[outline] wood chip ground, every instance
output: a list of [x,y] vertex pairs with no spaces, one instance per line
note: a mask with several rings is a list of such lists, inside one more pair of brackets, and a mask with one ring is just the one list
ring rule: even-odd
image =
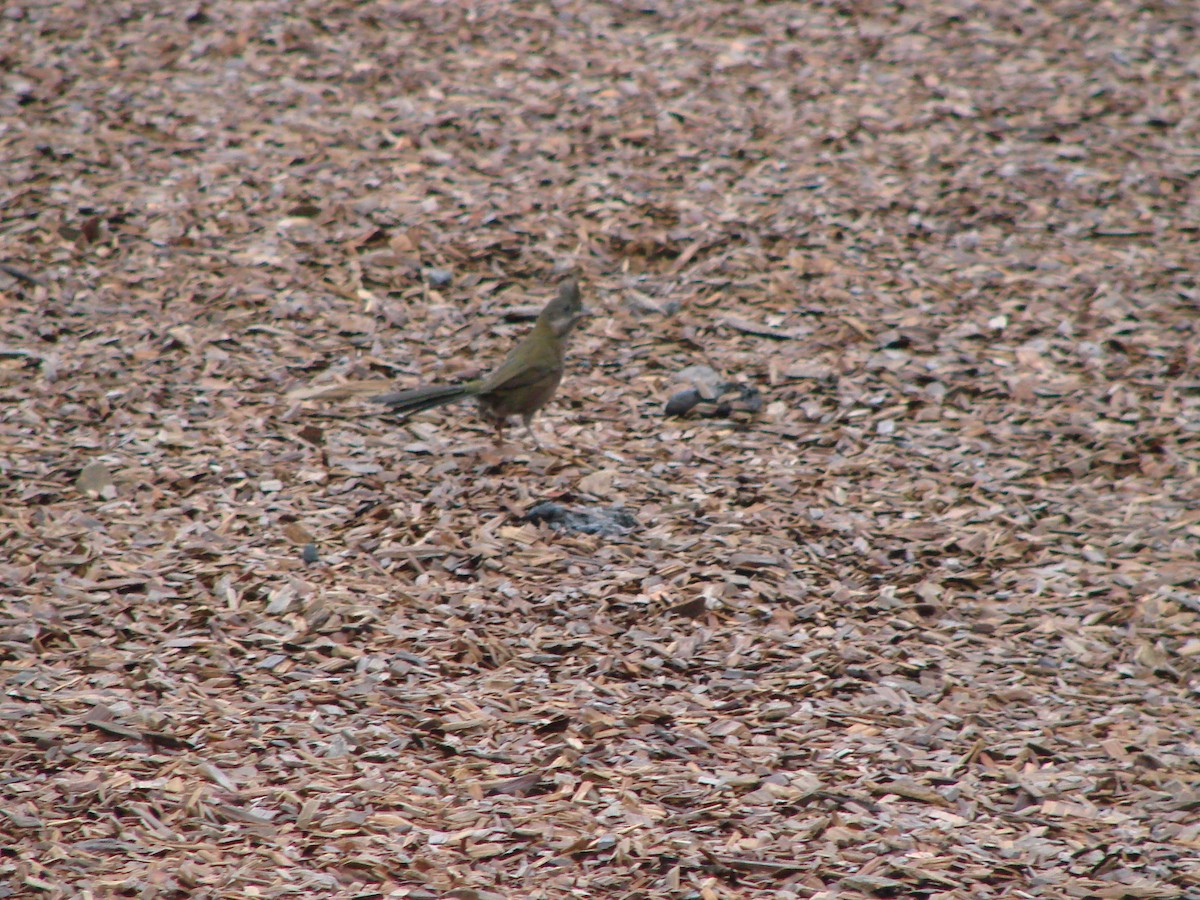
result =
[[[1200,896],[1200,286],[1200,72],[1195,4],[1094,2],[597,3],[10,1],[0,12],[0,897],[825,898],[1175,898]],[[313,388],[465,377],[499,357],[568,269],[580,272],[597,315],[574,341],[561,393],[537,422],[545,452],[516,433],[503,451],[465,407],[393,423],[359,399],[296,399]],[[762,392],[758,416],[663,419],[677,372],[699,364]],[[574,536],[522,521],[540,500],[629,509],[640,526],[627,536]]]

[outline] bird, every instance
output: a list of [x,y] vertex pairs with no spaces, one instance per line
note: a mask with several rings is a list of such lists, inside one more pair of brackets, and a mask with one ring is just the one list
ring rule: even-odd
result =
[[497,443],[503,443],[504,428],[511,417],[520,417],[537,447],[542,447],[531,425],[533,417],[554,395],[563,376],[565,348],[568,336],[578,323],[593,314],[583,307],[577,280],[569,277],[561,283],[556,297],[548,302],[539,314],[532,330],[512,348],[502,363],[487,376],[470,381],[441,385],[423,385],[410,389],[382,394],[371,398],[406,417],[421,411],[473,397],[477,401],[481,417],[496,429]]

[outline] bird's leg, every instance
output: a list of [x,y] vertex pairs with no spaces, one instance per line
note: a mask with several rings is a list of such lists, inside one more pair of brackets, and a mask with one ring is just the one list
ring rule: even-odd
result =
[[504,435],[505,421],[501,416],[495,419],[494,424],[496,431],[495,443],[497,447],[502,447],[504,443]]
[[532,439],[536,449],[543,450],[537,432],[533,429],[532,424],[533,415],[532,414],[521,417],[522,419],[528,434]]

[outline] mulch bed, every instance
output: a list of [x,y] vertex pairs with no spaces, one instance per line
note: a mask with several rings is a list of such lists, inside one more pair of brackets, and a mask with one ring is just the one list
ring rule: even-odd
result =
[[[7,4],[0,21],[0,897],[827,898],[1172,898],[1200,895],[1200,496],[1199,81],[1191,4],[729,3],[154,2]],[[466,405],[395,422],[353,389],[469,377],[498,360],[567,271],[579,273],[595,317],[574,337],[560,393],[535,422],[544,450],[515,429],[503,448]],[[697,365],[752,402],[663,414]],[[546,501],[620,526],[587,534],[527,513]]]

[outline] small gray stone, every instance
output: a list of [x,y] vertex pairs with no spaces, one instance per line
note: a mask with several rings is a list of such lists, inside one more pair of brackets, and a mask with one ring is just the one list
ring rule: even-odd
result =
[[551,501],[544,501],[530,508],[525,515],[525,520],[536,524],[545,523],[555,530],[610,536],[627,534],[637,528],[638,523],[632,513],[622,507],[570,508]]

